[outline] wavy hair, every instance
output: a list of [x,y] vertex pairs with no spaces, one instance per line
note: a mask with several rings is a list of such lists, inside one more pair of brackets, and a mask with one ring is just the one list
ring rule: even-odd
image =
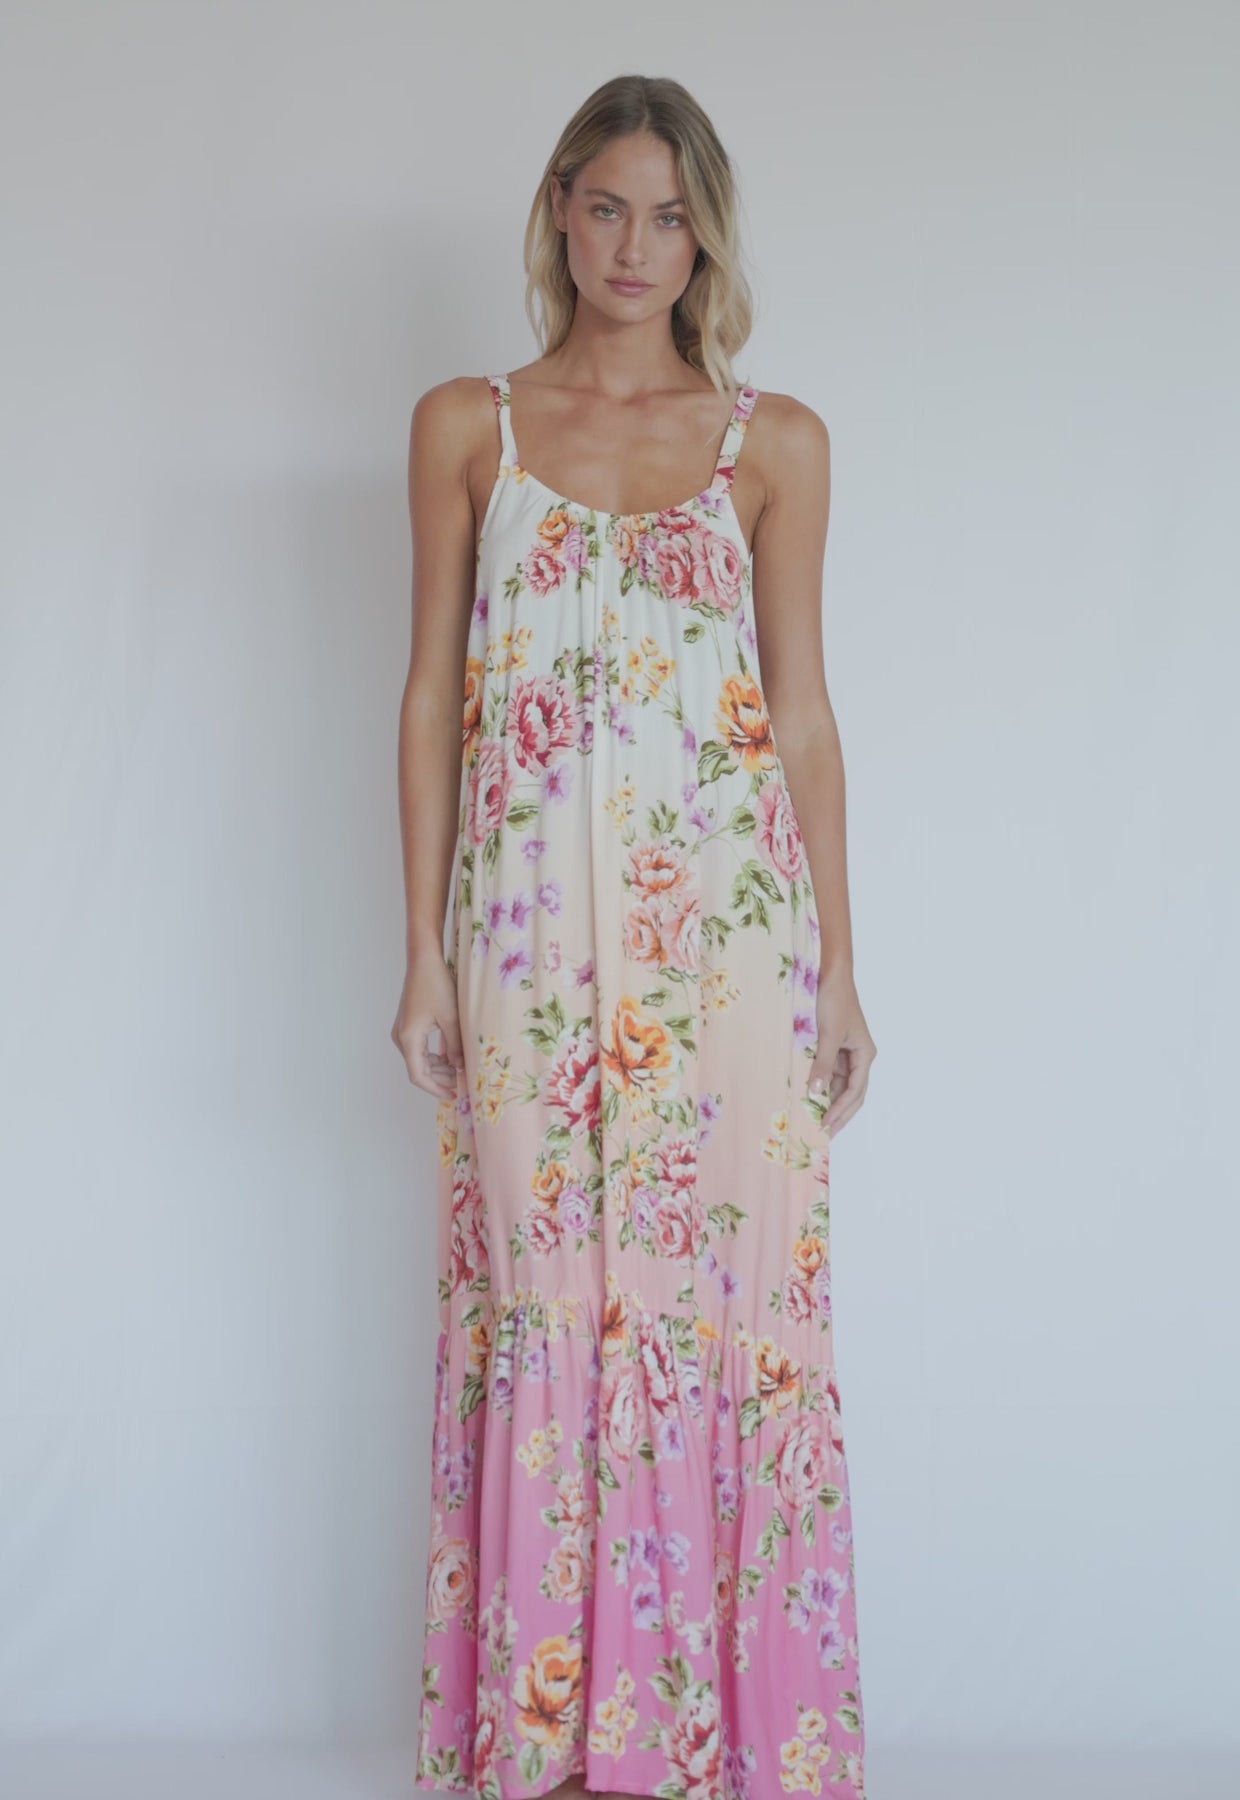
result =
[[736,170],[707,115],[686,88],[674,79],[627,74],[612,78],[592,92],[565,126],[545,168],[525,232],[526,311],[544,355],[556,350],[569,335],[578,293],[569,270],[565,235],[557,228],[552,211],[551,176],[556,175],[568,192],[580,169],[615,138],[643,130],[663,140],[672,150],[680,187],[699,248],[690,282],[672,309],[672,338],[681,357],[707,374],[721,394],[733,383],[732,357],[750,337],[754,300],[742,266]]

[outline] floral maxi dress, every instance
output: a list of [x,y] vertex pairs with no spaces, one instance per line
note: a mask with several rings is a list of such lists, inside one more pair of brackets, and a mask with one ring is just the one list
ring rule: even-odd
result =
[[777,1791],[863,1797],[863,1739],[850,1504],[833,1349],[829,1246],[829,1134],[806,1082],[815,1047],[819,932],[810,870],[760,680],[749,555],[730,494],[757,389],[741,387],[709,488],[656,514],[612,515],[560,496],[519,464],[507,378],[489,375],[503,454],[482,527],[465,673],[460,826],[445,947],[457,986],[466,1071],[439,1112],[439,1322],[417,1787],[498,1797],[543,1795],[577,1772],[591,1789],[687,1800],[768,1800]]

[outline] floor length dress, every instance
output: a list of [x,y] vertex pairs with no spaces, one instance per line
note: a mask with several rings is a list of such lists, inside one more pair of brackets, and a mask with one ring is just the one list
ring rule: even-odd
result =
[[496,1797],[542,1795],[579,1771],[589,1788],[688,1800],[769,1800],[778,1792],[863,1796],[863,1738],[850,1503],[833,1349],[829,1244],[829,1134],[806,1082],[815,1047],[819,930],[810,869],[760,681],[749,556],[730,491],[757,389],[741,387],[708,488],[656,513],[614,515],[560,495],[520,464],[506,375],[489,376],[503,452],[483,524],[465,673],[460,826],[444,945],[457,985],[466,1071],[439,1110],[439,1306],[424,1657],[416,1786]]

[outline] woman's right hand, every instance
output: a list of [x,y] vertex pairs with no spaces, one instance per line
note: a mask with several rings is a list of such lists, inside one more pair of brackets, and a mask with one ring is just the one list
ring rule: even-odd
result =
[[[429,953],[421,958],[410,958],[391,1038],[404,1057],[410,1080],[439,1100],[455,1100],[457,1093],[456,1075],[464,1070],[455,979],[442,956]],[[429,1037],[437,1028],[441,1035],[441,1049],[432,1049]]]

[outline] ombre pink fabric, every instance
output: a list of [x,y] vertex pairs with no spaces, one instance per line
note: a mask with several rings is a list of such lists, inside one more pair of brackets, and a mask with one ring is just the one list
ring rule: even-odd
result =
[[731,498],[732,478],[758,390],[740,389],[709,487],[655,514],[611,515],[555,493],[519,463],[506,375],[494,376],[502,460],[482,527],[465,681],[460,826],[447,950],[458,988],[466,1072],[439,1113],[439,1330],[417,1787],[495,1797],[542,1795],[578,1772],[590,1788],[684,1800],[767,1800],[778,1791],[863,1797],[863,1735],[850,1500],[833,1348],[829,1240],[829,1134],[806,1082],[815,1047],[819,932],[811,874],[761,685],[749,554]]

